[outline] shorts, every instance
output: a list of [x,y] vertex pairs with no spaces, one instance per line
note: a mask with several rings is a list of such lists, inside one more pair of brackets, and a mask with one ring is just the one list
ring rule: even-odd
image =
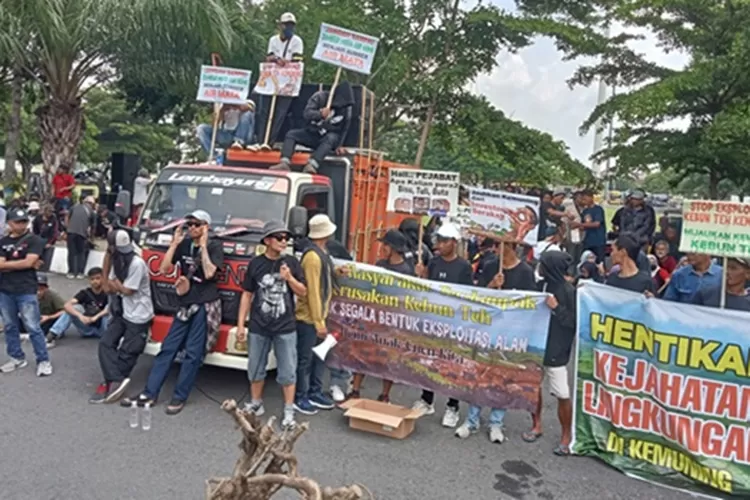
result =
[[273,347],[277,362],[277,375],[276,380],[279,385],[287,386],[296,384],[297,354],[297,333],[294,331],[289,333],[265,335],[254,333],[249,333],[248,354],[248,378],[251,383],[266,380],[266,368],[271,347]]
[[561,366],[557,367],[545,367],[545,377],[550,381],[550,391],[553,396],[559,399],[570,399],[570,390],[567,366]]

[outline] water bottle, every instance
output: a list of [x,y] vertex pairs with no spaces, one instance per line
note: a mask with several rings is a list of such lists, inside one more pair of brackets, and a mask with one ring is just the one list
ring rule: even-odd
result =
[[139,424],[139,409],[136,401],[132,401],[130,409],[130,414],[129,423],[131,428],[137,428]]
[[146,403],[143,409],[141,417],[141,426],[143,431],[147,431],[150,430],[151,426],[152,413],[151,410],[150,403]]

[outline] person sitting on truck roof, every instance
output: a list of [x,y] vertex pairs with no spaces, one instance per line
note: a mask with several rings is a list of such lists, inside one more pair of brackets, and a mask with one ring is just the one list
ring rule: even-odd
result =
[[[243,149],[247,145],[252,144],[254,137],[255,103],[250,99],[244,104],[224,104],[221,108],[221,127],[216,131],[215,146],[223,148]],[[214,127],[210,124],[199,124],[196,130],[197,137],[204,151],[207,155],[211,153],[211,145]]]
[[300,144],[315,150],[302,171],[306,173],[317,173],[325,157],[334,152],[343,153],[341,149],[349,128],[354,100],[352,88],[348,82],[342,82],[335,88],[331,106],[328,108],[329,91],[318,91],[310,97],[304,111],[303,116],[308,123],[307,128],[290,130],[287,134],[282,148],[280,164],[270,167],[270,170],[289,171],[296,145]]

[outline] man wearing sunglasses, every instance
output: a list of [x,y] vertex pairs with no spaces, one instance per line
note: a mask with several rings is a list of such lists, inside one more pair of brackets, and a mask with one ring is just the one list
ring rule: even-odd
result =
[[[167,276],[175,265],[179,267],[180,273],[175,285],[179,307],[168,333],[154,361],[145,389],[137,398],[139,405],[155,402],[177,354],[184,348],[185,353],[172,399],[165,410],[168,415],[175,415],[182,411],[191,391],[206,352],[210,351],[216,340],[221,320],[221,302],[216,282],[217,274],[224,264],[223,248],[219,241],[209,238],[211,216],[203,210],[196,210],[185,217],[188,235],[187,239],[181,226],[177,228],[168,250],[161,263],[160,271]],[[129,405],[131,400],[127,399],[121,404]]]
[[282,221],[268,221],[264,227],[261,241],[265,247],[265,253],[252,259],[246,272],[238,316],[237,331],[238,340],[243,341],[247,338],[245,324],[247,316],[250,311],[248,353],[248,377],[250,381],[251,402],[245,405],[245,410],[260,416],[265,413],[262,397],[269,352],[272,346],[277,360],[277,383],[282,387],[284,406],[281,426],[285,429],[295,426],[294,403],[297,362],[297,335],[295,315],[295,296],[304,297],[307,293],[303,271],[297,259],[290,255],[282,255],[291,237]]

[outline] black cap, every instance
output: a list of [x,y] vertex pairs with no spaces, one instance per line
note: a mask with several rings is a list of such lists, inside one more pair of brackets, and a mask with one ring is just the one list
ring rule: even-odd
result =
[[387,231],[383,237],[378,240],[387,245],[397,252],[404,254],[407,250],[407,240],[402,232],[394,229],[392,229]]
[[48,286],[48,278],[46,274],[41,273],[37,273],[37,281],[38,285],[41,285]]
[[21,208],[15,208],[8,211],[7,216],[7,220],[12,222],[19,221],[28,221],[29,217],[27,211]]

